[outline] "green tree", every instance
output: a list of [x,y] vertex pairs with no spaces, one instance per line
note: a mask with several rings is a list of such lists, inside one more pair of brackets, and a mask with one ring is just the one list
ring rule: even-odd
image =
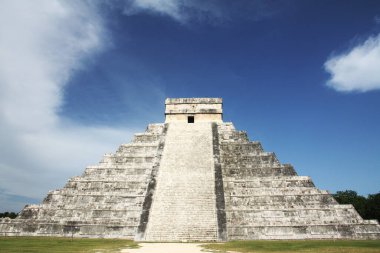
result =
[[379,222],[380,220],[380,192],[376,194],[372,194],[368,195],[367,202],[366,214],[365,218],[368,219],[377,219]]
[[352,204],[363,219],[375,219],[380,220],[380,192],[376,194],[370,194],[367,198],[363,196],[358,195],[356,191],[348,190],[343,191],[337,191],[336,194],[333,194],[334,198],[341,204]]
[[5,213],[0,213],[0,218],[3,218],[8,217],[12,219],[16,218],[17,216],[17,214],[13,212],[3,212]]
[[363,217],[366,215],[366,208],[367,200],[365,197],[358,195],[356,191],[350,190],[347,190],[343,191],[337,191],[337,193],[333,195],[336,200],[341,204],[352,204],[360,215]]

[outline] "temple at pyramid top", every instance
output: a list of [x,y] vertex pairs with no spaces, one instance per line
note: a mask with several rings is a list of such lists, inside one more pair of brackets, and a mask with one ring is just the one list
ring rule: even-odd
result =
[[167,98],[165,101],[165,123],[176,122],[186,122],[190,123],[199,122],[222,122],[222,117],[223,113],[222,108],[222,98]]

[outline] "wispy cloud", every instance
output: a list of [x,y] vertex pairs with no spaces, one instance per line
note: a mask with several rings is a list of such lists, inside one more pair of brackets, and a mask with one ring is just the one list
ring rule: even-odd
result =
[[159,14],[171,16],[173,18],[179,21],[183,21],[185,18],[181,13],[181,7],[184,2],[176,0],[133,0],[129,1],[126,1],[126,5],[124,9],[124,14],[132,15],[139,12],[148,11]]
[[[22,1],[0,1],[0,148],[2,152],[0,156],[0,182],[2,193],[8,196],[20,195],[30,198],[40,198],[48,189],[57,188],[58,183],[62,184],[69,176],[74,176],[88,164],[94,163],[105,152],[113,151],[120,142],[124,141],[131,132],[101,127],[84,127],[59,116],[57,112],[63,102],[63,90],[73,73],[84,67],[87,59],[103,50],[106,44],[105,28],[96,5],[83,1],[60,1],[56,0]],[[9,198],[0,198],[0,207],[5,210],[10,206]]]
[[340,92],[365,92],[380,89],[380,73],[379,69],[380,63],[380,35],[370,37],[362,43],[355,46],[347,52],[333,56],[325,62],[324,67],[325,69],[331,76],[327,83],[328,86]]
[[[170,17],[179,22],[185,24],[191,21],[205,22],[213,24],[218,24],[235,19],[242,18],[247,19],[258,20],[273,16],[277,12],[285,7],[284,1],[278,1],[275,3],[264,0],[257,0],[253,1],[249,0],[230,1],[220,0],[125,0],[124,11],[125,15],[132,15],[140,13],[151,13]],[[286,4],[290,4],[288,0]]]
[[375,24],[379,25],[380,23],[380,15],[376,15],[374,18],[374,20]]

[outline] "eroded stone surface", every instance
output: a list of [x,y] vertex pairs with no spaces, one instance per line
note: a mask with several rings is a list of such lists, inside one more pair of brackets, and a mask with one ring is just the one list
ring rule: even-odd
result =
[[[328,191],[317,189],[311,179],[305,176],[298,176],[293,167],[288,164],[281,164],[274,153],[264,151],[260,142],[249,140],[245,132],[235,130],[233,124],[222,122],[222,99],[200,98],[196,99],[167,99],[166,104],[166,124],[151,124],[144,133],[136,134],[132,143],[121,145],[115,154],[106,154],[99,164],[87,167],[82,176],[71,178],[64,188],[49,192],[42,204],[26,206],[14,221],[8,218],[0,219],[0,234],[7,236],[31,235],[36,236],[61,236],[123,238],[152,241],[202,241],[268,239],[380,239],[380,226],[376,220],[363,220],[351,205],[339,205]],[[195,123],[189,123],[188,117],[194,117]]]

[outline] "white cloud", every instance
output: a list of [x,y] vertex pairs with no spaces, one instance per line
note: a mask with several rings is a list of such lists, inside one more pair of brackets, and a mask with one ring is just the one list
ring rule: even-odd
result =
[[[100,37],[102,27],[97,17],[88,5],[78,3],[53,0],[33,2],[29,1],[2,1],[0,8],[0,79],[2,92],[1,99],[2,116],[14,126],[25,128],[24,121],[33,122],[27,125],[29,129],[42,127],[56,123],[57,119],[54,111],[61,105],[61,89],[66,83],[72,72],[80,67],[81,61],[85,57],[102,47]],[[17,117],[14,116],[17,110]]]
[[[51,0],[25,1],[1,0],[0,5],[0,151],[0,186],[2,195],[20,195],[32,198],[42,198],[48,190],[62,187],[62,183],[70,177],[82,172],[86,165],[96,163],[103,153],[112,151],[132,133],[130,131],[106,128],[83,127],[58,116],[57,111],[63,103],[63,90],[73,73],[84,67],[86,60],[104,49],[105,28],[96,6],[89,1],[67,1]],[[7,198],[0,198],[0,206],[4,211],[12,205]]]
[[145,12],[167,16],[182,24],[186,24],[192,21],[214,24],[223,24],[233,19],[243,19],[256,21],[272,17],[290,6],[289,1],[281,1],[271,2],[266,0],[244,1],[231,1],[209,0],[124,0],[124,14],[131,15],[143,12]]
[[354,92],[352,91],[365,92],[380,89],[380,35],[372,36],[362,43],[356,46],[346,53],[334,56],[327,60],[324,65],[325,69],[331,76],[327,83],[328,86],[333,88],[338,91],[345,92]]
[[180,23],[184,24],[191,20],[206,21],[213,23],[222,21],[230,18],[228,13],[230,10],[226,4],[217,0],[210,0],[206,1],[202,0],[124,0],[125,4],[124,9],[124,14],[129,15],[133,15],[138,13],[145,12],[167,16],[175,20]]
[[124,12],[127,14],[133,14],[137,12],[144,11],[150,11],[165,15],[171,16],[173,18],[179,21],[180,21],[184,19],[183,15],[181,15],[181,5],[183,5],[184,1],[178,0],[134,0],[130,1],[127,1],[130,5],[125,8]]

